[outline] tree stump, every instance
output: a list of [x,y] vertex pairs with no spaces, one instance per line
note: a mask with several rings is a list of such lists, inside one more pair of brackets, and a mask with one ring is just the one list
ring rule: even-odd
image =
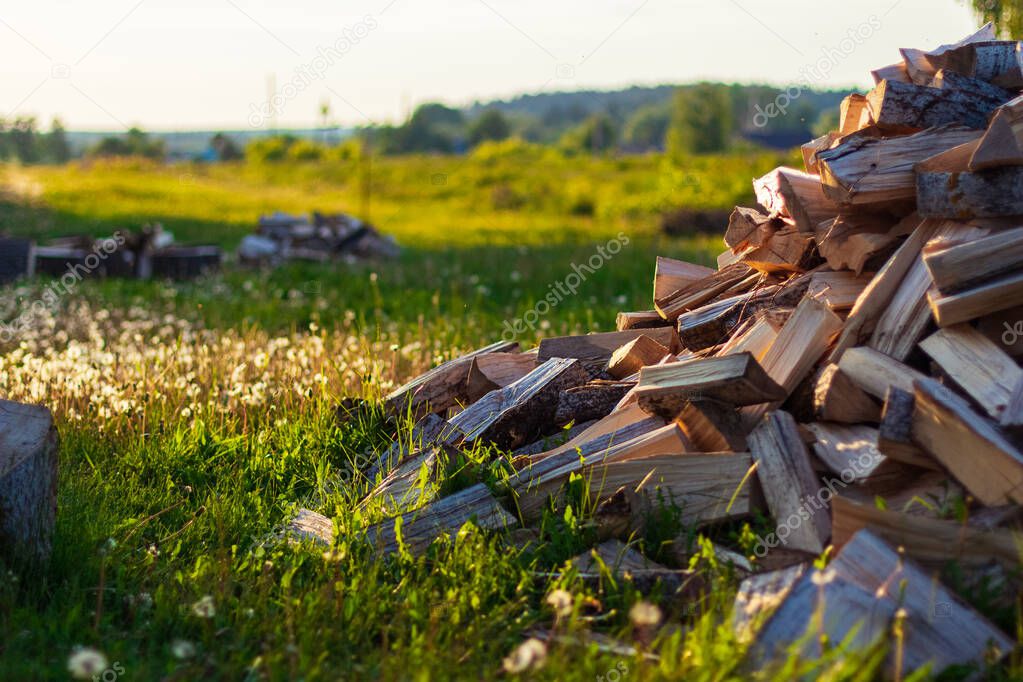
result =
[[58,435],[50,411],[43,406],[25,405],[0,399],[0,545],[4,554],[16,553],[40,557],[48,556],[52,545],[52,536],[56,513]]

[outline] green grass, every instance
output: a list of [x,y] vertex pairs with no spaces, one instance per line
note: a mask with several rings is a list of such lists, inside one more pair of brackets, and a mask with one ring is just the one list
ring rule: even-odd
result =
[[[438,362],[500,338],[504,321],[521,316],[598,247],[623,232],[630,243],[520,340],[528,346],[542,336],[613,329],[616,311],[648,308],[655,254],[713,263],[719,237],[666,238],[659,234],[660,212],[678,205],[722,211],[747,196],[749,179],[778,163],[777,158],[705,158],[679,170],[654,157],[591,160],[514,147],[467,158],[374,159],[371,217],[407,247],[399,262],[349,266],[289,266],[272,272],[237,269],[196,282],[85,282],[0,352],[0,395],[51,406],[62,432],[59,507],[54,554],[43,566],[8,558],[0,574],[0,679],[65,679],[68,658],[76,644],[100,649],[123,679],[484,679],[501,675],[501,663],[534,628],[552,628],[567,641],[550,645],[544,668],[525,677],[556,680],[621,679],[740,680],[753,674],[739,668],[742,649],[724,620],[737,580],[705,552],[697,560],[714,589],[700,606],[662,603],[666,625],[655,634],[637,631],[626,614],[641,597],[628,583],[584,584],[564,563],[595,544],[590,505],[580,498],[546,515],[532,544],[467,527],[417,559],[403,553],[381,562],[365,544],[360,529],[383,518],[384,510],[357,505],[370,486],[357,472],[394,434],[376,406],[341,424],[333,411],[343,395],[371,399]],[[265,211],[360,210],[360,168],[340,165],[165,167],[123,163],[57,168],[4,168],[0,230],[42,236],[82,232],[100,235],[158,220],[184,240],[233,246]],[[837,651],[818,664],[790,660],[786,669],[756,673],[761,679],[871,679],[878,663],[878,651],[847,657]],[[334,517],[340,539],[332,552],[284,544],[273,534],[300,504]],[[447,493],[481,480],[499,494],[509,467],[501,454],[478,446],[441,482]],[[0,319],[13,319],[42,293],[44,281],[0,289]],[[667,556],[663,543],[686,531],[665,522],[660,535],[636,540],[649,555]],[[557,618],[544,598],[559,587],[574,595],[573,614]],[[609,635],[637,647],[634,654],[603,653],[586,635]],[[750,529],[737,524],[713,530],[714,539],[741,550]],[[211,597],[213,617],[199,617],[192,605]],[[193,645],[194,656],[176,657],[177,639]]]

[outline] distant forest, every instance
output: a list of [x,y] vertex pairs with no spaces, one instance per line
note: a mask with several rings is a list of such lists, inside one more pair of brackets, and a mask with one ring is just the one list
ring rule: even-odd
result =
[[484,142],[516,138],[531,143],[556,146],[570,153],[639,153],[655,151],[674,153],[710,153],[752,147],[787,149],[835,126],[838,107],[847,90],[820,91],[795,87],[785,90],[770,86],[700,83],[680,86],[665,85],[608,91],[583,91],[530,94],[457,108],[440,103],[422,103],[403,124],[344,129],[329,125],[315,129],[283,131],[259,130],[148,133],[136,128],[119,135],[66,131],[58,120],[45,132],[30,116],[0,123],[0,160],[17,160],[23,163],[59,163],[80,156],[140,156],[151,158],[227,161],[245,157],[265,161],[351,158],[353,144],[380,154],[435,153],[464,153]]

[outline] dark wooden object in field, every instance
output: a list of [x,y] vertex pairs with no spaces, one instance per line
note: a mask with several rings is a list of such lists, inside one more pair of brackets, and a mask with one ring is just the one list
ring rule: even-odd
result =
[[219,269],[222,261],[222,253],[219,247],[211,246],[202,246],[188,247],[170,247],[154,252],[152,256],[153,277],[180,280],[192,279],[204,275],[211,271]]
[[50,411],[44,407],[0,400],[0,554],[19,553],[43,558],[50,553],[57,504],[58,435]]
[[60,247],[38,246],[35,252],[35,271],[37,275],[59,278],[69,273],[74,273],[76,280],[87,276],[92,273],[86,265],[85,260],[89,253],[86,249],[71,247]]
[[11,282],[24,277],[29,277],[34,274],[35,268],[34,250],[35,246],[33,240],[16,238],[6,238],[0,237],[0,284]]

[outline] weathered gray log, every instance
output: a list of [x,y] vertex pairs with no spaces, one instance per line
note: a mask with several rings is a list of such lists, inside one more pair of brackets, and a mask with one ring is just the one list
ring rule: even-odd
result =
[[635,382],[621,382],[595,381],[584,385],[567,389],[560,394],[554,419],[555,424],[563,425],[573,421],[578,422],[599,419],[608,415],[629,390],[635,386]]
[[[980,88],[964,90],[951,87],[939,88],[892,81],[883,81],[866,96],[871,115],[877,125],[883,128],[899,130],[908,129],[921,129],[952,124],[957,124],[977,129],[985,129],[990,113],[1011,98],[1011,94],[1003,91],[1001,98],[983,96]],[[968,80],[964,76],[950,75],[944,81]]]
[[564,390],[587,383],[589,375],[578,359],[552,358],[519,380],[504,388],[492,391],[449,420],[441,438],[443,442],[454,445],[486,440],[506,449],[513,449],[556,431],[554,416],[559,395]]
[[986,41],[965,45],[948,51],[939,58],[945,72],[950,71],[994,84],[1005,88],[1016,89],[1023,88],[1023,60],[1021,60],[1021,43],[1017,41]]
[[439,437],[447,423],[440,416],[431,413],[414,425],[407,436],[399,433],[396,439],[387,450],[380,454],[378,458],[365,470],[364,476],[371,481],[380,473],[386,474],[410,455],[423,447],[427,447]]
[[883,139],[854,135],[831,149],[817,153],[825,195],[844,205],[881,207],[913,200],[918,195],[914,166],[921,161],[980,138],[980,131],[960,126],[949,126],[927,130],[908,136]]
[[674,352],[680,350],[675,330],[671,326],[646,329],[549,338],[540,342],[537,360],[539,364],[554,358],[574,358],[579,360],[589,368],[603,369],[617,349],[640,336],[647,336]]
[[57,507],[58,436],[50,411],[44,407],[0,400],[0,554],[15,553],[40,558],[48,555],[52,546],[52,537]]
[[921,216],[929,218],[945,218],[961,220],[975,218],[1023,215],[1023,166],[1011,166],[974,172],[932,171],[920,170],[916,176],[917,207]]

